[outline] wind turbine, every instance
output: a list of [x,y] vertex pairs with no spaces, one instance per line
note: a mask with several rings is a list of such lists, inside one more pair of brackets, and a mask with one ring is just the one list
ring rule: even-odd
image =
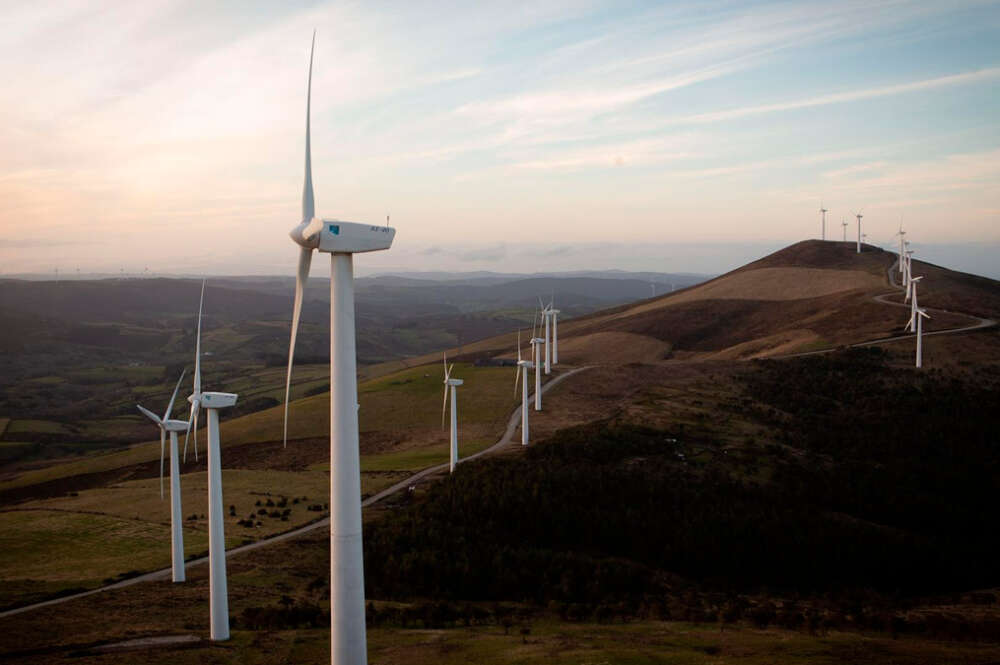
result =
[[551,301],[549,305],[543,305],[541,297],[539,297],[539,305],[544,322],[544,371],[547,376],[551,373],[551,362],[552,358],[551,347],[551,333],[550,329],[551,307]]
[[[200,334],[201,308],[203,304],[204,286],[203,282],[201,303],[199,307],[199,321],[196,348],[194,391],[188,399],[192,406],[192,418],[196,420],[199,409],[203,407],[207,410],[208,459],[207,464],[208,493],[209,563],[210,609],[210,636],[213,641],[224,641],[230,638],[225,551],[224,522],[221,469],[218,410],[235,405],[238,396],[232,393],[214,392],[201,392],[200,361]],[[192,420],[187,423],[189,433]]]
[[857,219],[857,253],[861,253],[861,220],[863,216],[859,210],[855,215]]
[[558,331],[557,327],[558,317],[560,310],[553,308],[550,301],[549,310],[552,321],[552,365],[558,364]]
[[912,330],[915,326],[916,334],[916,347],[915,368],[922,368],[922,321],[924,318],[931,319],[930,315],[926,313],[926,310],[918,307],[914,309],[909,325]]
[[912,293],[914,279],[912,275],[912,256],[914,252],[911,250],[906,250],[904,253],[905,262],[903,279],[904,283],[905,297],[904,302],[909,301]]
[[179,389],[184,376],[183,370],[162,418],[138,404],[138,409],[158,426],[160,430],[161,453],[160,468],[160,497],[164,498],[163,478],[165,438],[168,432],[170,441],[170,478],[171,524],[172,582],[185,582],[184,554],[182,524],[183,518],[181,504],[180,479],[178,453],[178,432],[186,430],[189,422],[170,418]]
[[291,330],[286,387],[284,441],[287,445],[287,420],[291,371],[305,283],[308,278],[312,252],[317,250],[331,254],[330,414],[331,418],[330,451],[330,543],[331,656],[333,664],[364,664],[367,659],[365,620],[357,393],[353,253],[390,249],[395,233],[392,227],[317,218],[315,214],[311,169],[310,130],[311,78],[315,35],[314,31],[309,68],[305,154],[305,168],[301,222],[288,234],[300,248]]
[[191,406],[187,432],[185,436],[184,459],[186,463],[186,457],[188,438],[193,426],[194,436],[194,445],[195,461],[198,462],[197,443],[198,418],[201,402],[201,383],[200,360],[201,356],[200,345],[200,336],[205,284],[203,279],[201,290],[196,337],[196,355],[193,379],[193,393],[187,398]]
[[906,329],[911,332],[913,331],[912,325],[914,322],[913,317],[913,313],[919,308],[917,296],[917,283],[924,278],[922,276],[910,278],[907,294],[908,298],[911,304],[911,318]]
[[[536,325],[533,325],[533,335],[530,341],[532,345],[532,363],[534,368],[535,386],[535,410],[540,411],[542,407],[541,404],[541,365],[542,367],[541,355],[542,351],[541,346],[546,340],[536,337]],[[537,324],[537,312],[534,323]]]
[[846,242],[846,232],[847,230],[848,224],[842,217],[842,221],[841,223],[843,230],[843,242]]
[[463,381],[459,379],[452,379],[451,375],[454,365],[448,366],[447,361],[446,352],[444,355],[444,395],[442,407],[442,427],[444,426],[445,414],[450,392],[451,401],[450,422],[450,473],[454,472],[458,459],[457,413],[456,396],[456,387],[462,385]]
[[903,269],[905,246],[906,242],[905,237],[906,232],[903,230],[902,223],[902,217],[901,215],[900,223],[900,227],[897,233],[899,237],[900,248],[899,253],[899,264],[898,269],[900,273],[904,273],[904,267]]
[[828,210],[824,208],[821,201],[821,206],[819,210],[821,217],[821,239],[825,241],[825,230],[826,214]]
[[515,379],[515,396],[516,394],[518,380],[520,379],[522,396],[521,405],[521,442],[523,446],[528,446],[529,440],[528,374],[533,365],[532,361],[523,360],[521,354],[521,349],[520,330],[518,330],[518,356],[517,369]]

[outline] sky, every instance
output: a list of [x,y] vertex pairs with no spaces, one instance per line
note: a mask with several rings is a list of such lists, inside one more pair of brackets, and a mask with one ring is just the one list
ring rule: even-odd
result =
[[[1000,80],[1000,2],[825,1],[821,2],[397,2],[319,3],[57,0],[0,2],[0,274],[62,271],[293,275],[299,250],[286,235],[301,219],[307,67],[312,31],[317,30],[312,99],[312,150],[317,213],[325,218],[384,223],[387,214],[398,232],[392,250],[356,257],[359,273],[393,270],[522,271],[608,269],[717,273],[796,241],[820,235],[820,204],[828,208],[827,237],[855,236],[858,209],[870,242],[890,247],[901,220],[918,256],[1000,278]],[[313,261],[313,276],[324,274],[323,262]]]

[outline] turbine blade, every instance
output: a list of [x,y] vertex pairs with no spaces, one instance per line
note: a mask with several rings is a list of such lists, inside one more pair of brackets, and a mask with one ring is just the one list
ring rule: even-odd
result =
[[197,437],[198,421],[200,409],[200,403],[195,405],[194,412],[194,416],[193,443],[195,459],[196,463],[198,460],[198,452]]
[[519,363],[522,359],[521,352],[521,333],[520,329],[518,329],[517,338],[517,343],[518,359]]
[[443,365],[444,377],[444,381],[447,382],[449,375],[446,352],[443,355]]
[[520,379],[521,365],[518,363],[516,371],[514,385],[514,395],[516,399],[518,390],[518,386]]
[[165,430],[161,427],[160,434],[161,449],[160,468],[160,493],[161,501],[164,497],[164,485],[163,481],[165,440],[166,434]]
[[188,444],[188,438],[190,434],[192,426],[195,406],[193,402],[192,404],[187,423],[187,427],[185,433],[184,445],[182,458],[182,462],[186,464],[186,456]]
[[444,394],[442,406],[441,419],[441,427],[444,428],[445,426],[445,415],[447,404],[448,397],[449,387],[447,383],[445,383],[444,388]]
[[197,327],[196,346],[196,356],[193,383],[194,394],[200,395],[201,389],[200,356],[201,358],[200,343],[201,326],[205,286],[205,279],[202,284]]
[[304,185],[302,203],[302,217],[303,221],[312,219],[315,215],[314,197],[312,180],[311,167],[310,113],[311,107],[311,78],[312,72],[315,41],[315,29],[314,31],[311,48],[307,90],[307,111]]
[[158,425],[162,426],[162,421],[159,416],[146,409],[140,405],[137,405],[137,407],[141,413],[142,413],[155,423]]
[[288,416],[290,393],[290,387],[296,339],[299,325],[305,285],[308,278],[311,264],[312,248],[301,247],[296,282],[293,309],[286,379],[286,392],[284,410],[283,447],[287,447]]
[[182,381],[184,377],[186,369],[181,372],[182,373],[176,385],[169,403],[163,417],[163,421],[168,420],[172,414],[173,407]]

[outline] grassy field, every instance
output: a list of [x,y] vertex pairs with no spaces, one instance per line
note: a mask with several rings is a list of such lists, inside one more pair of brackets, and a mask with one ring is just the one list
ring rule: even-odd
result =
[[[22,604],[36,598],[42,598],[64,589],[91,588],[101,585],[102,581],[130,571],[146,571],[166,566],[170,563],[169,528],[157,523],[102,514],[70,512],[58,510],[32,510],[0,512],[0,577],[4,582],[0,587],[0,605]],[[207,550],[207,532],[185,528],[185,551],[192,553]]]
[[[383,433],[396,443],[393,448],[435,447],[445,442],[447,433],[440,425],[441,396],[443,375],[442,366],[434,364],[402,371],[361,384],[359,388],[359,425],[362,433]],[[480,367],[456,365],[454,374],[467,382],[459,390],[460,425],[462,434],[473,446],[473,450],[499,435],[509,412],[516,404],[513,394],[513,372],[511,368]],[[111,453],[87,456],[74,461],[25,472],[0,483],[0,489],[14,488],[77,475],[105,471],[157,460],[159,456],[159,442],[150,441]],[[283,406],[275,407],[220,423],[220,438],[223,447],[282,440]],[[325,393],[295,400],[289,408],[289,439],[326,436],[329,426],[329,396]],[[8,429],[13,431],[15,427],[50,428],[58,431],[60,424],[43,421],[14,421]],[[278,370],[270,370],[260,381],[270,380],[282,373]],[[439,459],[439,453],[430,451],[430,459]],[[204,441],[204,429],[199,431],[199,440]],[[389,467],[368,466],[372,471]]]
[[[20,504],[16,509],[0,512],[0,606],[20,604],[70,588],[93,588],[105,580],[133,571],[146,572],[170,566],[169,532],[170,509],[168,484],[164,500],[159,499],[159,479],[148,479],[83,491],[78,494]],[[223,470],[226,541],[227,548],[287,531],[326,515],[325,510],[308,510],[308,506],[325,506],[328,494],[328,474],[320,471],[300,472]],[[207,552],[207,489],[205,473],[192,473],[181,478],[186,558]],[[364,493],[373,493],[399,479],[394,474],[364,474],[362,489]],[[255,526],[248,528],[237,523],[253,513]],[[289,511],[286,519],[268,515]],[[235,516],[229,515],[229,506],[235,507]]]
[[[135,569],[144,572],[169,565],[170,500],[160,500],[159,478],[146,478],[24,503],[0,515],[0,534],[19,540],[19,549],[8,553],[9,566],[0,565],[0,578],[9,583],[4,605],[73,587],[89,588],[104,580]],[[405,477],[406,473],[448,460],[447,431],[441,428],[440,413],[444,370],[437,364],[403,371],[362,384],[359,395],[361,439],[374,442],[362,457],[362,493],[367,496]],[[328,463],[318,463],[303,471],[223,469],[227,547],[284,532],[325,515],[328,490]],[[494,444],[515,404],[511,368],[482,368],[462,364],[455,367],[454,374],[467,382],[458,390],[462,457]],[[82,571],[62,580],[64,556],[54,556],[43,547],[47,535],[58,541],[78,517],[85,524],[95,520],[108,520],[105,533],[115,525],[128,525],[139,537],[109,535],[135,555],[130,557],[102,551],[99,541],[82,541],[73,553]],[[148,443],[110,454],[89,456],[76,461],[27,473],[7,483],[8,487],[78,474],[113,469],[158,460],[158,443]],[[206,546],[207,489],[205,472],[183,474],[181,481],[187,555],[203,552]],[[224,448],[280,440],[282,407],[223,422],[221,436]],[[292,408],[290,438],[325,436],[328,426],[328,394],[321,394],[296,401]],[[38,562],[29,579],[38,580],[37,589],[24,582],[12,565],[25,557]],[[14,421],[23,428],[59,430],[58,424],[41,421]],[[32,523],[32,537],[20,538],[20,525],[34,516],[45,518]],[[253,527],[237,524],[252,517]],[[307,510],[318,505],[323,510]]]

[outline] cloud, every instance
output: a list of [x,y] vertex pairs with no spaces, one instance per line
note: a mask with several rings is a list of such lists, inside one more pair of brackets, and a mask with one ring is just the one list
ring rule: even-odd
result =
[[746,107],[693,115],[677,118],[676,122],[691,123],[708,123],[729,120],[754,115],[788,111],[827,105],[836,104],[934,89],[948,86],[961,85],[984,82],[1000,77],[1000,66],[930,79],[880,87],[844,92],[787,102]]
[[497,261],[507,256],[507,247],[503,244],[497,244],[479,248],[467,249],[454,252],[453,256],[459,260],[465,262],[484,262]]

